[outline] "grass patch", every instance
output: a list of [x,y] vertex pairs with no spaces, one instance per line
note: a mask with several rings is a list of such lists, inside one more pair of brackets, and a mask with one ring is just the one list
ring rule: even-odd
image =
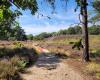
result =
[[100,50],[92,50],[91,53],[91,57],[93,58],[100,57]]
[[6,60],[1,60],[0,63],[0,80],[22,80],[18,73],[18,68],[15,67],[10,61],[5,59]]
[[96,78],[100,79],[100,64],[95,62],[93,62],[89,63],[86,67],[86,71],[87,69],[88,73],[92,75],[92,76],[96,76]]

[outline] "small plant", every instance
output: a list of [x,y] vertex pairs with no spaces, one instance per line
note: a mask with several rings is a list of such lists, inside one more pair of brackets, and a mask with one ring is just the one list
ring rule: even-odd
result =
[[72,49],[77,48],[79,51],[82,47],[83,49],[82,40],[81,38],[79,41],[75,42],[70,42],[70,44],[73,44]]
[[11,62],[18,70],[19,71],[23,71],[25,68],[28,62],[29,61],[25,60],[26,59],[18,56],[13,56],[15,57],[12,57],[10,61],[11,61]]
[[99,79],[100,79],[100,72],[96,73],[96,78]]
[[28,62],[24,60],[19,60],[21,61],[18,61],[17,65],[19,69],[20,70],[22,70],[20,71],[24,70]]
[[18,48],[24,47],[24,45],[20,42],[15,42],[13,43],[17,49]]

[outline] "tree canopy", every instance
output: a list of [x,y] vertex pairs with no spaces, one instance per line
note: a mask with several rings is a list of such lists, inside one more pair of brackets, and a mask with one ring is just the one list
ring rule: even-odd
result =
[[94,0],[94,2],[92,4],[93,7],[95,12],[95,16],[93,16],[91,20],[95,22],[100,21],[100,0]]
[[[11,39],[16,40],[26,40],[25,32],[24,31],[20,26],[18,22],[17,23],[16,18],[20,16],[21,14],[22,16],[22,12],[20,11],[25,10],[29,10],[32,12],[30,13],[34,15],[37,10],[38,10],[37,1],[35,0],[0,0],[0,35],[1,35],[3,36],[0,36],[0,40],[1,39],[5,40],[3,39],[10,40],[10,39],[13,40]],[[14,10],[12,10],[11,7],[14,6],[17,8]]]

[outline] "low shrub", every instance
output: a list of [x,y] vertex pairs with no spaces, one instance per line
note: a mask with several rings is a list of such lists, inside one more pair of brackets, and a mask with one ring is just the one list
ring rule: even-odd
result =
[[26,67],[30,67],[29,66],[34,64],[32,63],[35,63],[38,57],[38,55],[36,51],[32,48],[27,48],[23,47],[21,48],[13,48],[15,49],[4,48],[0,49],[0,54],[1,52],[0,57],[0,80],[21,80],[20,76],[19,75],[20,72],[24,72]]
[[10,61],[17,69],[19,72],[23,71],[25,68],[28,62],[26,59],[18,56],[15,56],[11,58]]
[[32,63],[30,62],[35,62],[37,60],[38,56],[38,54],[35,49],[31,48],[27,48],[23,47],[21,48],[16,48],[12,49],[6,48],[1,48],[0,51],[0,58],[3,58],[8,57],[6,58],[11,58],[17,55],[18,56],[24,58],[26,58],[24,59],[28,61],[26,62]]

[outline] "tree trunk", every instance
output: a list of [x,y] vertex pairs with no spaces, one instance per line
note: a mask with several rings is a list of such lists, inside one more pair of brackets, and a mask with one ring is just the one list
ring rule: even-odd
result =
[[88,20],[87,7],[87,0],[81,0],[82,2],[81,8],[82,16],[82,25],[83,39],[83,59],[85,62],[89,61],[89,43],[88,39],[89,41],[88,34]]

